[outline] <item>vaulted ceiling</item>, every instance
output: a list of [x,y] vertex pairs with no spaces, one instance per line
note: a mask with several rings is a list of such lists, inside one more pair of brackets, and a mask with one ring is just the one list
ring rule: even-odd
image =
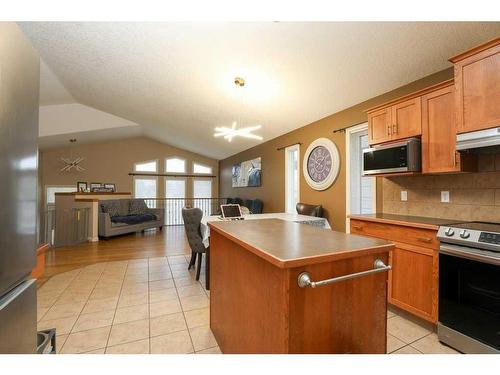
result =
[[[500,23],[338,23],[135,23],[30,22],[19,23],[47,65],[41,68],[41,105],[77,102],[141,125],[145,135],[181,148],[219,159],[256,145],[260,141],[235,138],[231,143],[213,136],[215,126],[230,126],[235,119],[246,125],[262,124],[258,133],[264,137],[263,142],[380,94],[451,66],[447,59],[451,56],[500,34]],[[247,80],[243,97],[232,82],[237,75]]]

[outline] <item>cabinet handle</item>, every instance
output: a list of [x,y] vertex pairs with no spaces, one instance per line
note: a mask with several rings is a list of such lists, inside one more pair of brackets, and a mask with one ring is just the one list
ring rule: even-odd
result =
[[390,124],[387,128],[387,135],[390,136],[391,134],[391,128]]
[[352,225],[352,228],[359,230],[362,230],[363,229],[362,226],[358,225]]
[[397,124],[393,124],[392,126],[392,130],[393,134],[397,134],[398,132],[398,128]]
[[432,238],[426,237],[417,237],[417,240],[421,242],[429,243],[432,242]]

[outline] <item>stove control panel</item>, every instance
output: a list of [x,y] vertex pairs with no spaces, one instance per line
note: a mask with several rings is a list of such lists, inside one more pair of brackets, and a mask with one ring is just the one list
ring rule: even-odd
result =
[[492,244],[500,245],[500,235],[499,233],[495,233],[481,232],[479,238],[479,242],[487,243]]

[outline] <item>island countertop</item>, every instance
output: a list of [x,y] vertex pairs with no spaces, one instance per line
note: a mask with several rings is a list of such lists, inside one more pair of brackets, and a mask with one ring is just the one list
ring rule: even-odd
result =
[[210,229],[222,234],[258,256],[280,268],[291,268],[357,257],[391,250],[394,245],[387,241],[323,229],[307,225],[275,219],[265,219],[261,220],[209,222]]

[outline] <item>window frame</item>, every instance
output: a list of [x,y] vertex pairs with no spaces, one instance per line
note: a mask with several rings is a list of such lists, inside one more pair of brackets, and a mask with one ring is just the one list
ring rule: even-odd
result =
[[[134,198],[138,198],[136,195],[136,180],[155,180],[155,184],[156,188],[155,197],[146,197],[143,199],[149,199],[147,198],[153,199],[157,199],[158,197],[158,177],[156,176],[146,176],[140,175],[142,176],[134,176],[133,181],[133,196]],[[138,197],[141,198],[143,197]]]
[[300,202],[300,173],[301,169],[300,156],[300,144],[289,146],[284,149],[285,154],[285,212],[292,213],[296,213],[296,207],[288,207],[290,199],[290,193],[288,184],[291,177],[290,174],[290,160],[289,151],[297,151],[297,180],[296,184],[297,194],[297,203]]
[[[166,173],[170,173],[187,174],[188,164],[188,163],[187,159],[177,156],[170,156],[166,158],[165,158],[164,162],[165,162],[164,168],[164,172]],[[167,170],[167,166],[168,160],[174,160],[172,159],[182,160],[184,163],[184,168],[183,172],[175,172],[169,171]]]
[[[206,176],[214,174],[213,173],[214,168],[211,166],[199,162],[193,161],[192,164],[192,173],[197,175],[202,176],[206,175]],[[195,165],[196,165],[210,169],[210,171],[208,172],[195,172]]]
[[[159,160],[157,159],[150,159],[152,160],[147,160],[135,162],[134,165],[134,172],[139,173],[152,173],[150,174],[158,173],[159,165]],[[138,171],[137,169],[137,165],[151,163],[154,162],[156,167],[154,171]]]

